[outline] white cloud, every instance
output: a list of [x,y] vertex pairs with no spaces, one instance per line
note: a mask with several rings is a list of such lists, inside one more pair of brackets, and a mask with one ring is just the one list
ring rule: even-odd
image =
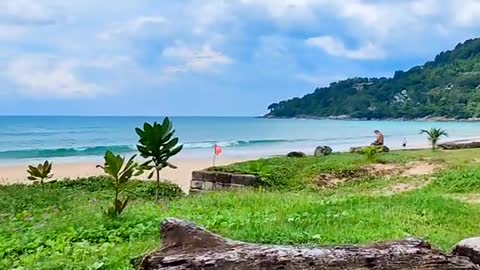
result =
[[0,41],[12,41],[17,40],[22,37],[25,33],[25,31],[24,27],[19,26],[15,25],[1,25],[0,23]]
[[430,16],[438,14],[441,10],[441,4],[440,6],[438,0],[416,0],[418,1],[413,1],[411,4],[411,8],[413,12],[415,15],[424,16]]
[[453,8],[454,14],[453,18],[455,23],[459,26],[464,27],[469,27],[478,26],[480,23],[480,1],[476,0],[464,0],[460,1],[455,1],[453,4]]
[[9,79],[18,85],[18,91],[22,94],[29,96],[40,97],[59,97],[63,98],[90,97],[96,96],[102,90],[98,85],[90,83],[84,82],[77,77],[76,70],[80,65],[74,61],[57,61],[44,57],[23,57],[12,61],[8,64],[6,74]]
[[285,0],[281,1],[275,0],[239,0],[244,5],[256,7],[261,8],[267,12],[269,16],[278,22],[289,21],[296,21],[301,20],[305,21],[312,20],[315,16],[315,7],[323,6],[329,2],[328,0]]
[[98,39],[106,41],[113,39],[116,37],[122,37],[134,35],[141,31],[145,27],[152,26],[159,27],[159,25],[166,24],[167,20],[163,17],[159,16],[141,16],[132,20],[125,25],[116,29],[104,32],[97,35]]
[[0,21],[13,24],[50,24],[55,22],[55,20],[53,12],[53,8],[44,3],[40,3],[40,1],[28,0],[2,0],[0,3]]
[[[323,35],[332,35],[333,31],[342,33],[342,36],[347,36],[359,44],[365,44],[355,53],[344,53],[351,58],[367,58],[377,48],[382,48],[391,54],[424,52],[425,42],[437,39],[445,39],[449,35],[456,35],[460,42],[474,27],[480,27],[480,0],[407,0],[401,1],[379,0],[285,0],[281,1],[275,0],[238,0],[242,5],[265,12],[268,19],[280,26],[298,27],[300,21],[302,29],[313,32],[317,31]],[[334,26],[329,29],[322,29],[323,21]]]
[[178,61],[181,64],[166,68],[167,73],[174,73],[191,71],[194,72],[208,72],[217,71],[220,66],[231,64],[233,60],[220,52],[214,50],[208,45],[204,45],[199,49],[191,48],[181,44],[178,44],[174,46],[165,48],[162,53],[162,56],[166,58]]
[[351,59],[362,60],[370,60],[381,59],[385,57],[385,53],[382,49],[377,47],[373,43],[368,43],[359,48],[354,50],[346,48],[343,42],[331,36],[320,36],[310,38],[305,41],[306,45],[313,47],[320,48],[328,54],[332,56],[342,57]]

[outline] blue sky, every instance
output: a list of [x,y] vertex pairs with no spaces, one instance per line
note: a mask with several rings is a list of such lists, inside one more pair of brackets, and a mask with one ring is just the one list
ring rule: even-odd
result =
[[313,91],[316,86],[327,86],[330,82],[355,76],[391,76],[395,70],[405,69],[432,59],[438,52],[452,48],[459,42],[476,36],[480,27],[480,0],[341,0],[129,0],[0,0],[0,114],[63,115],[262,115],[270,103]]

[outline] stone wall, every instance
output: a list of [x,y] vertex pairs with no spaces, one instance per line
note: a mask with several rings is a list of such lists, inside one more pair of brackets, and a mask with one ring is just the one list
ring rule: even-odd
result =
[[235,174],[222,172],[206,171],[196,171],[192,172],[192,178],[190,186],[190,192],[213,191],[223,190],[230,189],[240,189],[249,186],[253,186],[257,185],[258,181],[257,177],[253,175],[239,174]]

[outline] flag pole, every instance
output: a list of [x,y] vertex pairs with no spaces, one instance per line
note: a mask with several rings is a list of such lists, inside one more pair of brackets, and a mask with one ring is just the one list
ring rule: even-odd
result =
[[213,148],[213,167],[215,167],[216,157],[216,143]]

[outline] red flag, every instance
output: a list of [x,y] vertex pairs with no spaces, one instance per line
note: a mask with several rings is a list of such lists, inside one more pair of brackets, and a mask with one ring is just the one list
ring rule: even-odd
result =
[[223,150],[222,149],[221,147],[216,144],[215,143],[214,150],[215,155],[219,156],[220,155],[221,155]]

